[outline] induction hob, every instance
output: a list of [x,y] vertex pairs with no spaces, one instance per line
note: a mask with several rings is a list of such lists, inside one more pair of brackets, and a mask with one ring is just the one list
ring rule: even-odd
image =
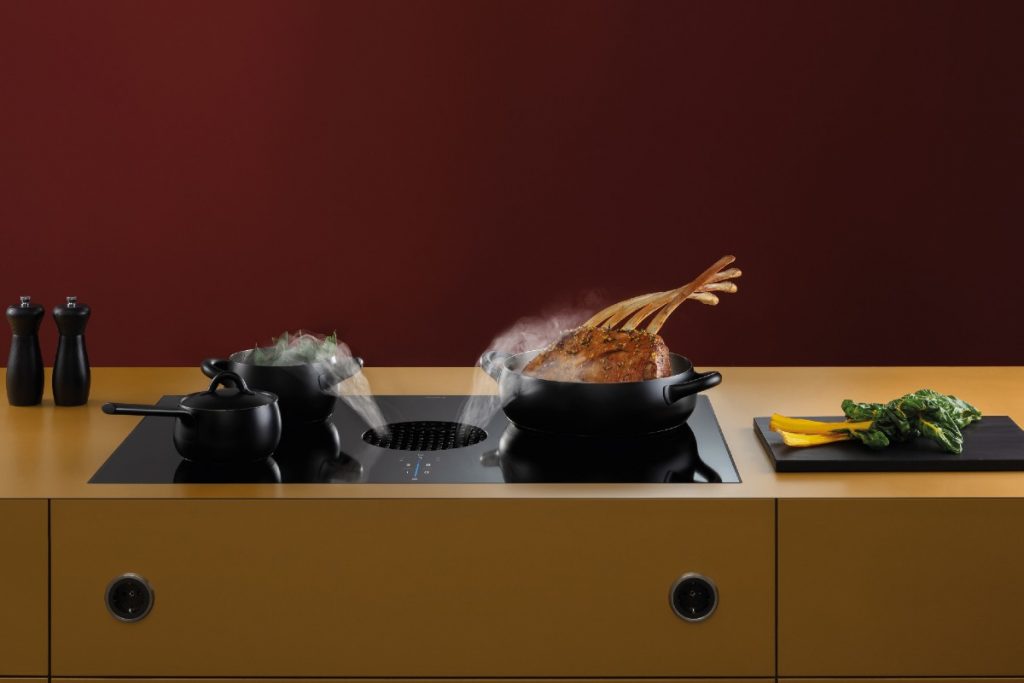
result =
[[[247,465],[203,465],[181,459],[172,442],[173,419],[145,417],[91,478],[89,483],[406,483],[410,484],[493,483],[735,483],[741,481],[708,398],[700,395],[690,420],[680,427],[650,435],[622,437],[584,437],[548,434],[519,428],[509,422],[500,410],[476,427],[457,423],[468,396],[375,396],[377,404],[392,429],[376,433],[360,415],[340,400],[332,417],[323,423],[285,428],[282,442],[272,458]],[[180,397],[165,395],[158,405],[175,406]]]

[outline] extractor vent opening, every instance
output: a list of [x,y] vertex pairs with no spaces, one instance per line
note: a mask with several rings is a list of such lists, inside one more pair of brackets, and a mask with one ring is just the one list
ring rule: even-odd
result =
[[456,422],[434,421],[407,422],[391,423],[379,429],[372,429],[365,432],[361,438],[366,442],[377,447],[395,450],[418,451],[435,451],[455,449],[477,444],[487,438],[487,433],[479,427]]

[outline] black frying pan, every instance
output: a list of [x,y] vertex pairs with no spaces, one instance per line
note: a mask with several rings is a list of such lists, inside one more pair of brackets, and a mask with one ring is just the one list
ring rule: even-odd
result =
[[687,358],[674,353],[670,354],[673,374],[669,377],[633,382],[608,383],[571,382],[540,379],[523,374],[521,370],[540,351],[532,351],[514,355],[496,351],[483,353],[480,362],[481,368],[497,381],[502,405],[506,416],[519,426],[548,432],[587,435],[654,433],[686,423],[696,404],[696,394],[719,384],[722,376],[717,372],[697,373]]

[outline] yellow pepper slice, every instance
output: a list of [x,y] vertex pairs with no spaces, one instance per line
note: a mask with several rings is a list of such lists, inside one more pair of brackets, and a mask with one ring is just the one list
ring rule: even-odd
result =
[[838,433],[830,434],[805,434],[776,430],[780,433],[785,444],[792,447],[807,447],[849,440],[853,438],[851,435]]
[[788,417],[776,413],[771,416],[770,425],[772,431],[811,435],[811,434],[826,435],[833,434],[840,430],[865,430],[870,428],[872,424],[871,420],[856,422],[849,421],[837,422],[827,422]]

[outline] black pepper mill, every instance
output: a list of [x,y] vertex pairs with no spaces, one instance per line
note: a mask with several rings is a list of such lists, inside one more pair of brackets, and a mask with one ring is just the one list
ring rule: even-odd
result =
[[42,397],[44,380],[42,359],[38,336],[38,332],[44,312],[41,305],[31,303],[31,296],[21,296],[19,305],[7,307],[6,315],[13,333],[6,375],[6,387],[9,404],[16,406],[28,406],[40,404]]
[[52,384],[54,403],[61,406],[74,406],[86,404],[90,389],[90,371],[85,344],[84,331],[91,312],[87,305],[77,303],[77,297],[69,296],[65,305],[54,307],[53,314],[59,333],[59,338],[52,378]]

